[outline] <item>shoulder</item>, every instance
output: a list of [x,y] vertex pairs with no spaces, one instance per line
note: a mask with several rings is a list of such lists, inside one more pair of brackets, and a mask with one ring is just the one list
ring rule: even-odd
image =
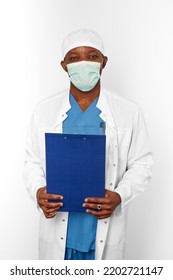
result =
[[132,100],[122,97],[114,91],[106,89],[103,89],[103,94],[105,94],[110,107],[111,108],[114,110],[118,111],[116,112],[126,113],[124,112],[128,113],[135,114],[138,109],[139,111],[139,105],[135,102]]
[[127,98],[122,97],[116,92],[112,90],[106,89],[104,87],[103,91],[105,95],[106,95],[109,102],[112,102],[115,106],[115,104],[118,105],[124,106],[128,108],[135,108],[139,105],[137,103],[132,100],[131,100]]
[[119,127],[130,127],[132,126],[135,119],[138,118],[143,118],[143,114],[141,109],[139,105],[135,102],[132,100],[122,97],[115,92],[110,90],[105,89],[104,88],[103,93],[106,97],[110,109],[113,117],[115,121]]
[[69,90],[63,90],[49,97],[44,99],[37,104],[33,113],[33,119],[34,123],[36,123],[38,128],[43,128],[54,127],[54,126],[56,123],[58,118],[62,112],[64,107],[64,105],[69,99]]
[[36,106],[35,111],[40,112],[38,111],[46,110],[50,110],[58,106],[58,107],[62,105],[63,99],[64,101],[65,96],[68,96],[69,92],[69,91],[70,90],[67,89],[63,90],[52,95],[40,101]]

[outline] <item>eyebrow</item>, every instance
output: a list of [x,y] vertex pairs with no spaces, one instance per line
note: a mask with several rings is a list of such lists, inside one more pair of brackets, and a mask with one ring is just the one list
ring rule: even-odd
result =
[[93,49],[88,52],[99,52],[99,50],[95,49]]
[[[95,52],[100,53],[99,50],[92,48],[94,49],[89,50],[88,53]],[[70,55],[74,55],[75,53],[75,55],[79,53],[74,51],[69,51],[69,52]]]
[[76,52],[72,51],[67,52],[70,54],[76,54]]

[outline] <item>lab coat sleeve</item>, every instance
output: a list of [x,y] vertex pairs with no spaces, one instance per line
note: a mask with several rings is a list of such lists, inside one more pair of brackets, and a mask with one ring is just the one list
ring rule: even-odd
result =
[[123,212],[129,203],[138,195],[145,190],[151,178],[152,172],[152,167],[153,163],[151,150],[148,138],[148,135],[145,123],[141,109],[137,108],[137,110],[134,117],[133,122],[131,141],[128,154],[127,161],[127,166],[126,171],[123,176],[116,189],[116,191],[121,197],[122,202],[121,203],[121,208]]
[[35,111],[32,117],[27,137],[26,150],[26,159],[24,163],[24,179],[26,187],[27,190],[32,200],[37,204],[37,200],[36,196],[37,190],[41,187],[46,186],[46,182],[45,173],[42,167],[40,155],[40,148],[38,134],[37,115],[36,111]]

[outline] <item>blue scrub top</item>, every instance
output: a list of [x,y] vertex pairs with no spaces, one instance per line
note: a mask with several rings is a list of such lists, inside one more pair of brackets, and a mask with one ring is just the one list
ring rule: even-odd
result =
[[[97,223],[97,218],[90,214],[84,213],[69,213],[69,218],[68,223],[66,244],[66,248],[72,249],[76,252],[77,251],[84,252],[88,253],[88,258],[91,259],[89,251],[91,252],[91,249],[94,253],[95,247],[95,242]],[[99,116],[101,112],[96,106],[98,101],[98,97],[84,112],[80,107],[72,95],[70,93],[70,99],[71,109],[67,113],[68,116],[63,123],[63,133],[91,134],[100,135],[104,134],[104,128],[105,126],[103,120]],[[72,256],[72,251],[68,250],[68,255]]]

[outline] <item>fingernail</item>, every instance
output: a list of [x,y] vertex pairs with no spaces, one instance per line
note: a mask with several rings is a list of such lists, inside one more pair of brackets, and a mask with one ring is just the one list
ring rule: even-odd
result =
[[89,200],[86,199],[83,201],[87,202]]
[[83,202],[82,207],[85,207],[85,203],[84,204]]

